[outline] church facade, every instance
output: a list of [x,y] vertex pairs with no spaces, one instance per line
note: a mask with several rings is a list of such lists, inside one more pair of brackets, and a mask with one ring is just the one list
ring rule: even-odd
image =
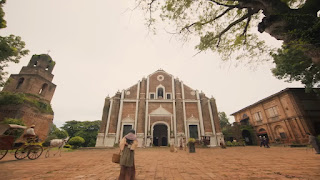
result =
[[102,120],[96,143],[96,147],[112,147],[117,144],[127,134],[130,129],[135,129],[140,147],[145,146],[166,146],[173,141],[177,146],[182,138],[194,138],[199,140],[203,137],[210,138],[210,147],[217,146],[223,138],[220,127],[217,108],[214,98],[207,98],[205,94],[191,88],[178,79],[162,70],[158,70],[131,87],[121,92],[117,92],[114,97],[106,97],[103,111]]

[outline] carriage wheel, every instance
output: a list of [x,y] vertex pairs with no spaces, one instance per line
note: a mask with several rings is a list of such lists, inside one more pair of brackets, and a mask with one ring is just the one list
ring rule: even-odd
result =
[[28,149],[30,149],[28,156],[28,157],[30,160],[34,160],[40,157],[43,151],[43,147],[39,145],[34,145]]
[[15,158],[19,160],[21,160],[27,157],[28,153],[29,150],[27,146],[23,146],[19,148],[15,151]]
[[8,150],[0,150],[0,160],[7,154]]

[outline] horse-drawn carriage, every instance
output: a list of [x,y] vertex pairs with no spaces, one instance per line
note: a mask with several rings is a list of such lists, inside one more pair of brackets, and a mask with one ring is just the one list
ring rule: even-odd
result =
[[43,147],[42,147],[41,143],[37,142],[37,138],[33,137],[26,137],[27,141],[23,142],[15,142],[15,138],[14,134],[17,130],[26,129],[26,128],[27,127],[14,124],[0,124],[0,161],[8,152],[9,151],[14,151],[15,158],[19,160],[23,159],[27,157],[32,160],[36,159],[40,157],[43,151]]

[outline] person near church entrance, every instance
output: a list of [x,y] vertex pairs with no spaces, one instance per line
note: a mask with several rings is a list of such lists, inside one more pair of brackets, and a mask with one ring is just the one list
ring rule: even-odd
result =
[[317,141],[316,137],[309,133],[305,133],[309,136],[309,145],[310,143],[315,150],[316,152],[316,154],[320,154],[319,142]]
[[185,152],[187,148],[187,144],[186,139],[187,138],[183,137],[183,148]]
[[180,138],[179,147],[180,150],[183,150],[183,138]]
[[260,142],[260,147],[265,146],[265,143],[263,138],[261,137],[263,136],[259,136]]
[[121,154],[120,161],[120,167],[121,165],[119,180],[134,180],[135,178],[135,172],[134,155],[134,151],[137,146],[138,146],[138,142],[135,134],[135,130],[131,129],[127,135],[120,141],[120,156]]
[[265,142],[265,146],[266,148],[270,148],[269,143],[269,138],[264,136],[265,141],[264,139]]

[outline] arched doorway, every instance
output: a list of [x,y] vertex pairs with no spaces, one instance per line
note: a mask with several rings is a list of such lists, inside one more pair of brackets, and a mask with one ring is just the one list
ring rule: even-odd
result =
[[167,146],[168,144],[168,129],[167,125],[163,124],[156,124],[155,126],[154,124],[153,131],[153,142],[154,146]]
[[247,130],[243,130],[242,133],[242,137],[243,137],[246,144],[247,145],[252,145],[253,144],[252,141],[251,135],[249,131]]
[[258,135],[259,136],[264,137],[262,136],[268,137],[267,131],[263,128],[261,128],[260,130],[259,128]]

